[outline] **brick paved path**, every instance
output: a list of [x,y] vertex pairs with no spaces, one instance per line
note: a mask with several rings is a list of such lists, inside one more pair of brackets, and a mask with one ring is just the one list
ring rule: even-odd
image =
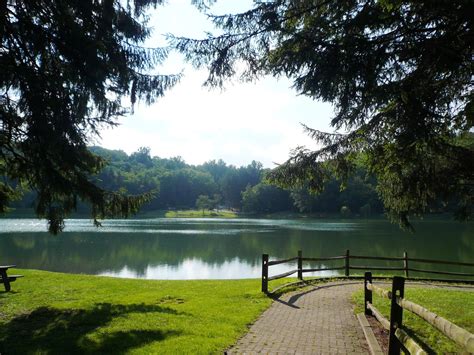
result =
[[236,345],[226,353],[230,354],[255,354],[259,353],[284,354],[365,354],[369,353],[363,332],[353,312],[353,306],[350,300],[351,294],[363,286],[362,281],[353,282],[337,282],[311,286],[311,288],[285,295],[274,301],[272,305],[251,327],[248,333],[238,341]]

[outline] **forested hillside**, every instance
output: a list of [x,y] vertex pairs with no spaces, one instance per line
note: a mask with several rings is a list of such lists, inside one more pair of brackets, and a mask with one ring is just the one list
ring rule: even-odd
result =
[[[206,196],[200,202],[207,201],[206,208],[231,209],[250,214],[262,214],[280,212],[301,212],[321,215],[330,214],[337,214],[370,216],[383,213],[383,208],[375,190],[375,180],[368,177],[362,166],[352,179],[348,181],[346,188],[341,191],[341,183],[334,179],[330,181],[323,193],[317,196],[312,195],[304,188],[285,190],[266,182],[265,176],[270,170],[263,168],[261,163],[253,161],[246,166],[237,167],[220,160],[212,160],[197,166],[188,164],[180,157],[168,158],[152,157],[148,148],[143,147],[130,155],[120,150],[110,150],[99,147],[90,147],[91,151],[107,160],[108,164],[95,178],[98,185],[105,189],[135,195],[152,191],[155,197],[141,209],[145,211],[197,208],[198,197]],[[22,199],[13,203],[12,208],[31,208],[35,192],[27,191]],[[88,206],[80,203],[78,210],[87,213]]]

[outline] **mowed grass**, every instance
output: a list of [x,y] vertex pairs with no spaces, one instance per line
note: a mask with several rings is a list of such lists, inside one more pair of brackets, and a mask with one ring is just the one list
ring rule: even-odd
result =
[[[405,298],[422,306],[474,334],[474,292],[470,291],[451,290],[436,288],[424,288],[413,286],[409,286],[405,288]],[[435,328],[430,325],[425,321],[411,312],[403,310],[403,324],[408,333],[421,345],[429,352],[433,353],[461,353],[463,349]],[[373,296],[373,303],[378,310],[388,319],[390,319],[390,301],[375,294]],[[356,313],[363,312],[364,297],[363,290],[356,292],[352,297],[356,304]],[[391,285],[383,288],[391,289]]]
[[198,354],[221,353],[247,331],[249,323],[253,322],[270,304],[271,300],[260,292],[260,283],[258,279],[236,280],[161,281],[124,279],[56,273],[31,270],[14,270],[10,273],[19,273],[26,276],[12,283],[12,292],[6,293],[0,284],[0,354],[79,353]]
[[235,212],[226,210],[219,211],[199,210],[182,210],[184,211],[178,210],[180,211],[168,211],[164,214],[166,218],[224,218],[236,218],[237,214]]

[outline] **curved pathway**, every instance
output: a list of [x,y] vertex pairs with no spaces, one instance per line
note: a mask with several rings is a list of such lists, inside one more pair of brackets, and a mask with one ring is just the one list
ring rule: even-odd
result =
[[270,308],[264,312],[252,326],[247,334],[239,340],[235,346],[228,350],[227,354],[255,354],[259,353],[284,354],[365,354],[370,353],[361,327],[353,311],[353,305],[350,300],[351,294],[362,287],[362,281],[343,281],[309,286],[309,288],[285,295],[275,300]]

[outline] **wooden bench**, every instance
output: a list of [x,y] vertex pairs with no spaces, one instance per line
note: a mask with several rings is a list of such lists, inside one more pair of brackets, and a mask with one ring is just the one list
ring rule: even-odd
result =
[[6,265],[4,266],[0,266],[0,283],[3,283],[5,288],[6,292],[10,291],[11,287],[9,283],[14,281],[18,278],[23,277],[23,275],[7,275],[7,270],[16,266],[14,265]]

